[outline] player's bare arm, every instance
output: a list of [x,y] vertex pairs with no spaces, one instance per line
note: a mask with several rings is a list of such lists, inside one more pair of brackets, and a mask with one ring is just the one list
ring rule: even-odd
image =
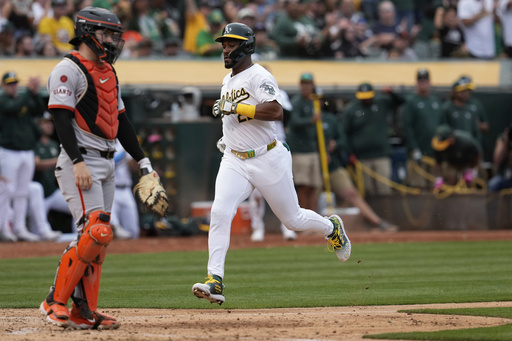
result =
[[255,115],[255,119],[266,121],[281,121],[283,118],[283,110],[281,105],[276,101],[271,102],[263,103],[256,105]]

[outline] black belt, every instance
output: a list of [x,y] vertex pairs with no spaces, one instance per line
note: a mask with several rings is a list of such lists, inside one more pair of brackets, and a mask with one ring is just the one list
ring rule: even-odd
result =
[[[109,160],[114,158],[114,155],[115,151],[104,151],[89,149],[89,151],[93,151],[99,153],[100,156],[104,158]],[[81,154],[86,155],[88,154],[88,150],[86,148],[80,147],[79,146],[79,150]]]
[[116,185],[115,187],[119,189],[123,189],[128,188],[131,186],[129,185]]

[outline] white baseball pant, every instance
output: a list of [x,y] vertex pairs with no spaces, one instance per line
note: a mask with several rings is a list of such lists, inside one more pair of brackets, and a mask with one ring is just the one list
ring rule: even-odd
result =
[[28,205],[29,185],[34,176],[35,164],[34,152],[30,150],[19,151],[2,148],[0,160],[0,168],[3,176],[8,179],[9,192],[11,195],[11,200],[13,212],[13,232],[18,235],[27,231],[26,221]]
[[140,235],[140,227],[137,203],[136,202],[130,186],[127,186],[123,188],[116,187],[111,215],[111,224],[115,226],[120,226],[131,234],[131,238],[137,239]]
[[249,159],[240,159],[226,149],[220,165],[219,171],[216,179],[215,196],[211,211],[211,220],[209,234],[209,250],[208,273],[224,277],[225,258],[228,250],[230,241],[231,223],[241,202],[248,198],[254,188],[258,189],[276,216],[288,229],[296,231],[308,231],[317,232],[327,236],[333,231],[333,225],[329,220],[313,211],[301,208],[299,204],[293,181],[292,173],[291,152],[279,141],[276,147],[265,153]]

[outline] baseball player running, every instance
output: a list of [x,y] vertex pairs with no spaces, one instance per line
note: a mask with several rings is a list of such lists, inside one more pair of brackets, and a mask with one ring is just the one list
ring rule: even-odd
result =
[[[121,38],[124,30],[117,16],[102,8],[87,7],[78,12],[75,23],[75,37],[69,42],[78,48],[64,57],[53,70],[48,78],[49,108],[54,117],[55,127],[62,145],[55,172],[59,185],[77,225],[78,236],[64,251],[50,293],[40,306],[40,310],[48,322],[58,326],[80,329],[115,329],[121,325],[115,318],[97,311],[97,304],[102,265],[106,254],[106,248],[112,239],[113,235],[109,222],[115,188],[114,156],[116,137],[131,156],[139,163],[142,176],[138,184],[157,181],[158,177],[139,145],[135,132],[127,116],[121,96],[119,83],[112,66],[121,52],[124,42]],[[69,313],[67,303],[71,296],[73,303]],[[167,197],[160,207],[165,211]]]
[[211,219],[208,243],[209,247],[208,276],[205,283],[195,283],[191,289],[195,296],[220,305],[225,301],[223,284],[225,259],[229,247],[231,223],[238,207],[251,193],[254,188],[258,189],[280,221],[290,230],[319,232],[327,237],[329,249],[337,254],[338,258],[343,262],[349,259],[351,251],[351,244],[345,232],[342,220],[336,215],[325,218],[310,210],[302,209],[299,205],[292,178],[291,155],[287,146],[276,139],[276,122],[283,119],[283,110],[278,98],[279,90],[275,78],[264,68],[258,64],[253,64],[251,56],[255,49],[255,35],[249,27],[240,23],[229,23],[223,30],[222,35],[215,40],[222,44],[225,67],[233,71],[223,79],[220,99],[216,101],[213,107],[213,116],[221,115],[223,123],[223,138],[226,145],[216,181],[215,196],[211,211]]

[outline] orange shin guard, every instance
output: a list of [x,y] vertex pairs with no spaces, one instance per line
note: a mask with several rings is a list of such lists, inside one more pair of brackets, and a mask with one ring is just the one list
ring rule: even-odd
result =
[[90,264],[87,270],[82,278],[82,282],[83,288],[89,311],[93,312],[97,310],[97,306],[102,265],[106,255],[106,248],[104,248],[102,252],[98,255],[97,259]]
[[62,257],[59,265],[55,282],[55,289],[53,295],[53,301],[66,305],[75,287],[78,283],[84,272],[88,264],[80,260],[76,252],[76,247],[72,248],[68,249]]
[[92,261],[100,261],[100,258],[104,258],[106,247],[113,238],[113,234],[109,224],[110,217],[108,213],[101,211],[95,211],[89,214],[87,224],[84,228],[83,233],[80,237],[76,246],[67,250],[61,259],[55,283],[54,300],[63,304],[67,303],[74,289],[81,279],[88,273],[93,273],[93,277],[98,277],[92,281],[98,283],[92,287],[98,287],[94,290],[99,289],[99,275],[101,271],[101,265],[98,270],[93,268],[101,264],[96,263],[95,266],[89,266]]

